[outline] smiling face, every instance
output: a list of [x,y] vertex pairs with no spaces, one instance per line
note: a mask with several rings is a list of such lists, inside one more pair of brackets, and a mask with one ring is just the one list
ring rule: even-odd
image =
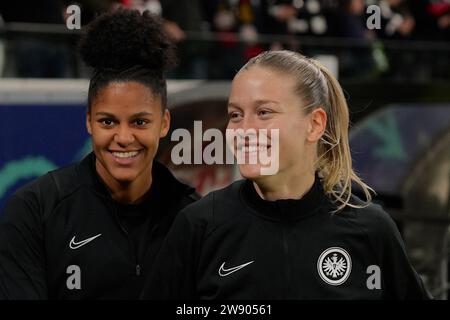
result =
[[[254,66],[240,72],[233,80],[231,90],[228,107],[229,120],[228,129],[241,129],[245,130],[252,129],[267,129],[268,135],[268,153],[273,157],[270,153],[276,150],[273,145],[276,141],[271,137],[271,129],[279,129],[279,170],[274,176],[283,179],[289,177],[301,175],[306,170],[313,171],[317,144],[325,129],[326,115],[322,108],[318,108],[307,114],[303,109],[305,105],[295,91],[296,82],[293,77],[272,70],[266,67]],[[254,180],[261,178],[261,163],[255,164],[240,164],[239,168],[242,176],[249,179]],[[262,145],[252,146],[247,143],[243,151],[246,158],[257,148],[266,148]]]
[[93,148],[96,156],[96,169],[102,179],[110,188],[118,183],[127,184],[139,182],[145,185],[145,181],[151,181],[152,162],[158,149],[159,139],[165,136],[169,130],[170,116],[168,110],[162,111],[161,98],[153,93],[149,88],[137,82],[112,82],[99,91],[92,103],[86,119],[88,132],[92,137]]

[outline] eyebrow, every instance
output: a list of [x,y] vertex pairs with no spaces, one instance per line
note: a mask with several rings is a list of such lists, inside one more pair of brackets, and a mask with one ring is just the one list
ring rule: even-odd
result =
[[135,114],[134,114],[130,117],[133,118],[140,117],[151,116],[154,114],[150,112],[140,112]]
[[278,105],[279,103],[279,102],[272,100],[263,99],[261,100],[257,100],[256,99],[255,104],[260,104],[273,103]]
[[240,109],[240,108],[237,104],[230,102],[227,104],[227,107],[232,107]]
[[[134,114],[130,116],[130,118],[134,118],[141,117],[149,116],[153,115],[153,113],[147,112],[141,112]],[[116,118],[115,115],[107,112],[98,112],[94,115],[98,116],[96,115],[104,116],[112,118]]]
[[[273,100],[261,99],[259,100],[254,101],[254,105],[258,105],[262,104],[271,103],[279,105],[279,102]],[[229,102],[227,106],[236,108],[241,109],[238,104],[231,102]]]

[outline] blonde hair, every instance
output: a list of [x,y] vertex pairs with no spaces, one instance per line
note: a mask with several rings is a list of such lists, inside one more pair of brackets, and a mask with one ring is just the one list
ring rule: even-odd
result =
[[[327,115],[327,122],[325,131],[318,143],[317,149],[318,157],[315,168],[322,182],[325,193],[338,204],[336,212],[347,206],[358,208],[366,207],[372,199],[371,192],[376,192],[363,182],[353,170],[348,138],[349,120],[349,110],[341,86],[331,72],[319,62],[292,51],[283,50],[279,51],[266,51],[248,61],[239,72],[246,70],[255,65],[268,68],[293,76],[297,82],[295,90],[305,104],[305,112],[309,113],[322,106]],[[366,196],[366,204],[353,204],[349,202],[352,195],[352,182],[360,186]]]

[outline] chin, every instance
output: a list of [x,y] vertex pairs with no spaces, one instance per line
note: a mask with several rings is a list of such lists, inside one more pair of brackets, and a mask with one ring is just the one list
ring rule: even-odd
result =
[[262,177],[261,172],[261,166],[259,165],[251,165],[245,164],[247,165],[239,165],[239,169],[240,173],[244,178],[252,180]]
[[122,183],[130,183],[135,180],[136,180],[137,175],[133,173],[129,172],[130,173],[124,172],[111,172],[111,176],[116,180]]

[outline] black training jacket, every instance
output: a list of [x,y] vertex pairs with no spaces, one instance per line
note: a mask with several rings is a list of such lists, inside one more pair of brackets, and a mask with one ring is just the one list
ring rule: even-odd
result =
[[92,153],[79,163],[68,167],[50,172],[18,190],[7,203],[0,222],[0,299],[137,299],[153,264],[156,255],[176,215],[180,209],[198,199],[194,189],[177,181],[166,167],[155,161],[153,165],[153,183],[164,189],[158,194],[165,194],[165,205],[158,209],[149,208],[148,213],[151,217],[147,231],[143,232],[145,251],[139,255],[133,242],[117,216],[117,206],[95,171],[95,155]]
[[[430,298],[421,281],[408,260],[399,232],[390,216],[378,205],[372,204],[364,209],[355,209],[348,206],[338,213],[331,213],[337,207],[325,194],[317,174],[315,183],[302,199],[267,201],[260,198],[249,180],[237,181],[227,188],[212,193],[181,211],[170,230],[156,263],[155,272],[143,292],[143,299],[357,299],[425,299]],[[357,197],[352,197],[352,203],[363,204]]]

